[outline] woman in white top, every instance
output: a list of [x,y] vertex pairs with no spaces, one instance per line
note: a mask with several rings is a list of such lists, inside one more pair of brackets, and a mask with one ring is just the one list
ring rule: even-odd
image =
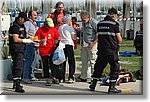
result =
[[[67,60],[68,57],[69,69],[69,73],[68,82],[71,83],[75,82],[75,76],[74,78],[75,68],[75,64],[74,49],[74,44],[72,39],[76,38],[74,36],[75,32],[72,26],[71,25],[71,17],[68,15],[67,15],[63,17],[62,22],[63,20],[63,25],[59,27],[58,31],[60,35],[61,39],[61,40],[65,45],[64,52]],[[63,64],[63,77],[64,75],[63,81],[65,81],[65,77],[66,65],[66,60]]]

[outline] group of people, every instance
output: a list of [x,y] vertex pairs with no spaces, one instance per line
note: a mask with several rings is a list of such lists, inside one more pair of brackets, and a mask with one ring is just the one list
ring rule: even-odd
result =
[[[27,17],[26,13],[22,12],[20,13],[9,30],[11,42],[10,41],[11,46],[10,46],[13,63],[13,87],[16,92],[24,92],[23,86],[19,85],[22,79],[25,83],[31,83],[30,80],[37,80],[34,74],[34,69],[36,65],[38,57],[35,53],[39,51],[39,56],[40,54],[42,64],[44,77],[46,80],[46,86],[50,86],[53,83],[58,85],[61,81],[65,82],[66,61],[59,65],[55,65],[52,60],[53,54],[55,50],[59,45],[60,42],[64,43],[65,45],[64,51],[66,59],[68,60],[69,67],[69,71],[68,82],[73,84],[75,81],[75,75],[74,77],[76,66],[75,57],[74,53],[74,49],[77,48],[76,42],[76,35],[79,25],[73,21],[76,21],[76,18],[73,18],[69,15],[64,12],[64,2],[57,2],[56,6],[56,10],[52,13],[48,14],[47,18],[46,18],[43,26],[37,29],[36,23],[37,13],[33,10],[29,12]],[[119,66],[118,59],[119,43],[123,42],[119,31],[119,24],[115,20],[117,16],[117,9],[112,8],[108,11],[108,15],[104,19],[104,20],[99,22],[93,18],[91,18],[89,12],[85,11],[81,11],[80,15],[82,22],[82,27],[80,30],[81,58],[82,65],[81,74],[78,78],[81,82],[91,82],[91,85],[89,87],[91,91],[94,91],[96,86],[97,82],[102,75],[104,69],[109,62],[110,66],[110,86],[108,90],[109,94],[111,92],[115,93],[122,92],[116,88],[115,89],[115,84],[119,74]],[[37,36],[39,45],[35,47],[34,42],[32,39],[35,36]],[[59,74],[61,68],[61,76]]]

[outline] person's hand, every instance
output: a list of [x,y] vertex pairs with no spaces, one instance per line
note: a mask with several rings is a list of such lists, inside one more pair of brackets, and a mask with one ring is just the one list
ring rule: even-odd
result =
[[56,47],[60,46],[59,45],[60,40],[55,40]]
[[41,39],[41,43],[43,43],[44,47],[47,43],[47,39],[45,38],[46,39]]
[[42,43],[46,42],[46,39],[42,39],[40,40],[41,42]]
[[92,49],[95,44],[96,43],[92,42],[87,46],[91,49]]
[[72,39],[75,40],[77,39],[76,35],[72,35]]
[[23,43],[32,43],[34,42],[30,39],[23,39]]

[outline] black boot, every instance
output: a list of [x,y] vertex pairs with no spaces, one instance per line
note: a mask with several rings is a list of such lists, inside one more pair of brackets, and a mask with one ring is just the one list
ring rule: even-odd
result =
[[13,80],[13,88],[11,89],[15,89],[16,87],[16,82],[17,81]]
[[[13,80],[13,88],[11,89],[15,89],[16,87],[16,80]],[[20,85],[20,87],[24,88],[23,87],[23,86]]]
[[93,79],[90,86],[89,85],[90,91],[95,91],[95,88],[97,83],[97,79]]
[[21,87],[20,84],[20,79],[16,79],[18,80],[15,80],[15,86],[16,84],[15,88],[15,92],[25,93],[23,92],[25,92],[22,85]]
[[110,82],[110,85],[108,90],[108,94],[115,93],[121,93],[121,90],[117,90],[119,89],[115,88],[116,82]]

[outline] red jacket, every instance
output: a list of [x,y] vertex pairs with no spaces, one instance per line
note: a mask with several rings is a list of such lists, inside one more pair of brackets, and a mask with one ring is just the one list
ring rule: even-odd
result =
[[37,38],[40,40],[41,40],[46,38],[47,40],[46,39],[46,44],[45,46],[43,42],[41,42],[39,47],[40,55],[41,56],[45,56],[53,53],[54,50],[56,46],[55,41],[56,40],[60,39],[60,36],[56,28],[53,27],[48,29],[48,28],[45,27],[45,25],[43,26],[37,30],[36,34],[34,35],[39,37]]
[[58,14],[57,17],[57,22],[59,23],[55,23],[54,20],[54,13],[49,13],[51,14],[48,14],[47,18],[52,18],[56,29],[58,30],[58,28],[63,24],[62,21],[63,16],[64,18],[64,13]]

